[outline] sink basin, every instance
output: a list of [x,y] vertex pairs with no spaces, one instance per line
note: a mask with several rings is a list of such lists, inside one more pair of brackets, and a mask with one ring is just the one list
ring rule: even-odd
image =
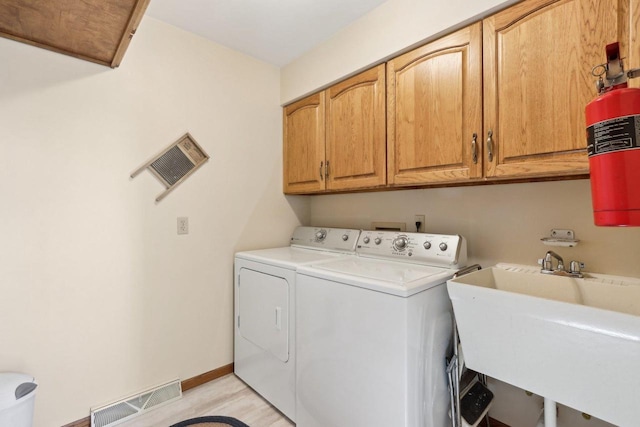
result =
[[542,274],[539,267],[508,264],[499,265],[447,281],[447,286],[458,326],[463,355],[467,366],[472,369],[620,426],[640,426],[637,394],[640,389],[640,279],[589,273],[580,279]]

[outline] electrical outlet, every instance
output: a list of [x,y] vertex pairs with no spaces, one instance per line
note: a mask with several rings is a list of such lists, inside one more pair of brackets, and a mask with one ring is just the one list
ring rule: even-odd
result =
[[419,232],[424,232],[425,228],[425,215],[420,215],[416,214],[414,217],[414,225],[419,222],[420,224],[419,228],[416,227],[416,231]]
[[188,217],[178,217],[177,220],[177,234],[180,235],[184,235],[189,234],[189,230]]

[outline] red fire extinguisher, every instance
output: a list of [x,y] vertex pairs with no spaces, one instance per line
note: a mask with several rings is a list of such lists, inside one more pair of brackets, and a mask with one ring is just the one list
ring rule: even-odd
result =
[[640,68],[625,73],[619,51],[618,42],[606,46],[607,63],[592,68],[592,74],[600,79],[596,84],[599,96],[588,104],[585,109],[587,130],[587,147],[589,159],[592,199],[595,226],[640,226],[640,89],[627,87],[627,78],[640,77]]

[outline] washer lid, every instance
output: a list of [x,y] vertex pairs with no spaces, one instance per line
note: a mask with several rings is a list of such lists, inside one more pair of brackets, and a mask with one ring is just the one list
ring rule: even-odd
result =
[[406,297],[445,282],[452,277],[456,270],[432,266],[358,257],[348,257],[333,261],[300,267],[297,272],[305,275],[384,292],[400,296]]

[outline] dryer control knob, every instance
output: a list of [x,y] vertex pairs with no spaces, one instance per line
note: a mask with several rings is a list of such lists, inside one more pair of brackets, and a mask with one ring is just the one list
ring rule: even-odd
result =
[[431,247],[431,242],[427,241],[423,244],[424,249],[429,250]]
[[349,235],[347,234],[343,234],[342,236],[342,240],[345,241],[347,241],[349,239]]
[[370,238],[368,237],[364,237],[363,240],[364,243],[367,244],[370,242]]
[[448,246],[445,242],[441,242],[443,243],[440,243],[439,247],[442,252],[443,250],[443,252],[447,250]]
[[408,238],[405,236],[400,236],[393,240],[393,245],[396,250],[401,251],[405,250],[407,246],[408,242]]
[[325,239],[327,234],[326,230],[322,229],[315,233],[315,237],[316,241],[321,241]]
[[379,238],[375,238],[374,242],[375,242],[376,245],[379,245],[381,243],[381,239]]

